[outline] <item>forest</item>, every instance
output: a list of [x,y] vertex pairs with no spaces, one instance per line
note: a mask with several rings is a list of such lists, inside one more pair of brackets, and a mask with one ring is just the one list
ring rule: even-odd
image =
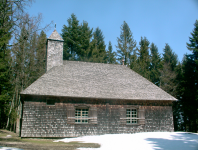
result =
[[[93,62],[115,64],[122,64],[123,59],[126,66],[135,71],[168,93],[175,97],[178,101],[174,102],[173,105],[174,125],[175,131],[179,131],[198,132],[198,73],[198,20],[195,21],[189,40],[186,44],[190,54],[185,54],[181,63],[178,59],[177,54],[173,51],[168,43],[165,43],[162,55],[158,51],[158,47],[148,39],[142,36],[140,41],[135,41],[131,30],[126,21],[120,22],[120,35],[117,39],[116,49],[114,49],[110,41],[105,45],[103,31],[98,26],[96,29],[90,28],[87,21],[79,22],[75,14],[71,14],[67,21],[63,26],[60,34],[64,40],[63,53],[63,59],[67,60]],[[20,92],[22,91],[42,75],[45,73],[46,56],[46,44],[47,36],[45,32],[52,27],[52,23],[50,23],[44,27],[40,26],[42,19],[42,13],[35,17],[31,17],[28,13],[26,13],[24,8],[33,2],[30,0],[0,0],[0,80],[0,128],[7,129],[15,131],[17,120],[19,117],[22,104],[20,100]]]

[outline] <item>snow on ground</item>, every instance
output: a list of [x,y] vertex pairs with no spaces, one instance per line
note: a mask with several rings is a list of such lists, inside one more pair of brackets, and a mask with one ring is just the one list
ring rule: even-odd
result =
[[194,133],[176,132],[144,132],[146,133],[126,134],[111,134],[92,136],[86,136],[74,138],[67,138],[60,140],[53,141],[56,142],[62,141],[65,142],[69,142],[76,141],[88,143],[98,143],[102,146],[99,148],[79,148],[79,150],[112,150],[110,149],[117,150],[147,150],[198,150],[198,134]]
[[0,145],[0,150],[23,150],[21,149],[10,147],[1,147]]

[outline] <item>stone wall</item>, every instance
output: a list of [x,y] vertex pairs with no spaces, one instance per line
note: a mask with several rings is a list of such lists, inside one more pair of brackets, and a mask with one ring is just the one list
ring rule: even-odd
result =
[[63,41],[51,40],[48,39],[47,48],[47,71],[49,71],[52,67],[57,66],[63,65]]
[[[166,131],[174,131],[173,122],[173,118],[172,107],[169,102],[169,105],[159,106],[159,104],[154,106],[148,101],[148,105],[144,101],[145,105],[134,104],[132,105],[128,104],[123,105],[119,104],[103,103],[99,104],[90,101],[91,103],[78,103],[75,101],[71,102],[67,102],[61,101],[55,103],[55,105],[47,105],[45,101],[39,101],[39,99],[36,101],[24,101],[23,108],[23,117],[22,124],[21,137],[72,137],[85,135],[108,134],[115,133],[113,134],[120,133],[118,134],[127,133],[145,132]],[[72,105],[76,106],[80,104],[85,105],[89,107],[93,107],[97,108],[97,124],[67,124],[67,108]],[[126,108],[135,105],[137,107],[145,110],[145,125],[131,125],[121,124],[119,108]]]

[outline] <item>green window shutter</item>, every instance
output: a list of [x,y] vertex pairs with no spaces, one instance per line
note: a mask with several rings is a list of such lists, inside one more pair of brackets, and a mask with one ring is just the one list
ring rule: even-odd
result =
[[126,109],[125,108],[121,108],[119,109],[120,115],[120,124],[125,125],[126,125]]
[[90,107],[89,110],[89,119],[90,117],[89,123],[92,124],[97,124],[97,108],[95,107]]
[[138,110],[138,116],[139,120],[138,118],[138,124],[143,125],[145,124],[145,109],[141,108],[139,109]]
[[67,109],[67,124],[75,124],[75,110],[74,106],[68,106]]

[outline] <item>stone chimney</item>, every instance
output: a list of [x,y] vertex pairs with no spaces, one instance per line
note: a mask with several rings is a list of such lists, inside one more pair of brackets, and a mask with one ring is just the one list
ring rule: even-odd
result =
[[46,45],[47,45],[46,48],[47,46],[46,55],[46,72],[48,71],[55,66],[58,66],[63,65],[63,42],[64,42],[63,40],[56,30],[56,28],[52,33],[47,40]]

